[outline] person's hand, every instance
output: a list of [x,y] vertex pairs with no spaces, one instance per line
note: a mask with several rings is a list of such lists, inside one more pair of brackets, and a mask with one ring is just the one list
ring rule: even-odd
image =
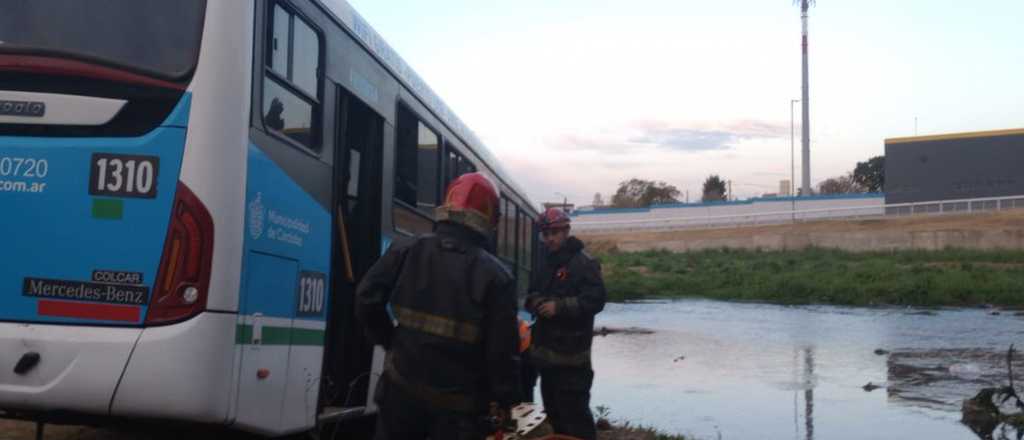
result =
[[524,307],[528,310],[532,312],[536,312],[536,309],[539,304],[543,302],[543,298],[542,298],[536,293],[531,293],[527,298],[526,303],[525,301]]
[[557,313],[557,304],[553,301],[549,300],[541,304],[538,308],[538,314],[545,318],[550,318],[554,317]]
[[489,418],[495,430],[506,431],[515,431],[516,424],[511,415],[511,411],[507,408],[501,406],[496,402],[491,402],[489,410]]

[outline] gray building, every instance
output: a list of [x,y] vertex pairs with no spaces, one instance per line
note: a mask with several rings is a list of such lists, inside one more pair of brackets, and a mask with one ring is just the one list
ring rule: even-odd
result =
[[1024,195],[1024,129],[887,139],[885,143],[885,195],[887,204]]

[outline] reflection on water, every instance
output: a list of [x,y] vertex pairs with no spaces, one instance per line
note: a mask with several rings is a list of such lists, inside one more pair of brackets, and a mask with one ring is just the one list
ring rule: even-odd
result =
[[812,382],[814,375],[814,353],[812,348],[809,347],[804,349],[804,356],[805,366],[803,375],[805,387],[805,410],[806,436],[807,440],[813,440],[814,436],[813,411],[814,411],[814,386]]
[[[1024,320],[1010,316],[990,316],[982,310],[954,310],[925,315],[902,309],[848,309],[832,307],[790,307],[694,301],[610,305],[598,318],[598,326],[651,328],[657,332],[650,335],[612,335],[594,340],[596,378],[592,404],[609,406],[613,417],[707,439],[907,439],[977,439],[970,429],[960,423],[960,403],[985,386],[1005,385],[1005,350],[1010,343],[1024,341]],[[869,382],[885,388],[869,392],[862,387]],[[893,352],[889,355],[875,355],[878,347]]]

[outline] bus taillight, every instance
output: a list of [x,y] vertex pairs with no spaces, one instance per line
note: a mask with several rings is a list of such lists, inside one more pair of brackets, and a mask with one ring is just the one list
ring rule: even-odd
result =
[[214,227],[212,218],[206,208],[188,187],[179,181],[175,198],[167,237],[146,320],[146,325],[160,325],[181,321],[192,317],[206,309],[213,254]]

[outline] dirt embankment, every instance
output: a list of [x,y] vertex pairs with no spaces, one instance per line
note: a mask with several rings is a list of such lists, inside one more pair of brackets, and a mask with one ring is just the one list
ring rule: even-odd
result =
[[663,249],[676,252],[726,248],[736,249],[797,250],[813,247],[839,249],[856,252],[898,250],[937,250],[952,248],[987,250],[994,249],[1024,249],[1024,209],[1006,212],[966,215],[924,216],[901,218],[844,221],[838,220],[751,227],[655,232],[631,232],[588,235],[584,233],[580,234],[591,252],[600,253],[615,249],[628,252]]

